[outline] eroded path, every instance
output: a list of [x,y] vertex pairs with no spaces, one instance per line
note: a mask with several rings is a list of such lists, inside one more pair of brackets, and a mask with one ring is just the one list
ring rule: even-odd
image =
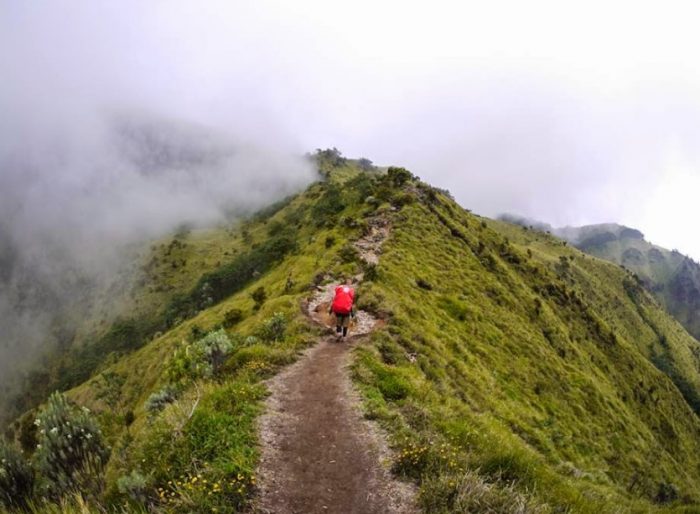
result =
[[[257,510],[264,513],[287,514],[327,513],[350,514],[415,513],[413,487],[393,479],[388,469],[389,452],[382,434],[374,425],[363,418],[349,375],[350,348],[361,340],[362,336],[372,330],[377,322],[371,315],[360,311],[350,329],[351,336],[345,342],[337,342],[331,332],[294,364],[268,382],[271,394],[266,403],[266,414],[261,417],[260,428],[262,455],[259,471],[261,494]],[[334,290],[331,285],[320,289],[305,307],[311,319],[326,326],[330,324],[326,312]]]

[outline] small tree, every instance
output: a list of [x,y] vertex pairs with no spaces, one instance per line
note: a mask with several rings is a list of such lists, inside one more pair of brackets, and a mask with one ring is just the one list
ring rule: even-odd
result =
[[358,159],[358,166],[364,171],[369,171],[373,169],[374,168],[373,163],[370,159],[362,157],[362,158]]
[[390,182],[396,187],[401,187],[407,182],[413,179],[413,175],[409,171],[404,168],[400,167],[389,167],[387,172],[387,176]]

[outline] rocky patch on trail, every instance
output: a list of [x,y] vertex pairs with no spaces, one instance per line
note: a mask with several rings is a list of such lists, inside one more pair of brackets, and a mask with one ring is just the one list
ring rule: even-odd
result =
[[357,250],[361,259],[368,264],[373,265],[377,265],[379,261],[379,256],[381,252],[382,243],[386,240],[390,233],[390,223],[388,219],[382,216],[378,216],[368,219],[368,229],[366,234],[355,242],[353,245]]

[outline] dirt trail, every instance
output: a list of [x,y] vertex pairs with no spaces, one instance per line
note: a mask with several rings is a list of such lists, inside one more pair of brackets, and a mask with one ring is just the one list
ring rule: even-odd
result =
[[[377,321],[367,313],[359,311],[346,341],[337,342],[331,332],[293,364],[268,382],[271,394],[266,403],[266,414],[261,417],[260,428],[262,455],[259,471],[261,494],[257,512],[281,514],[306,514],[321,513],[358,514],[415,513],[413,486],[394,480],[388,470],[389,450],[377,427],[363,418],[357,394],[354,390],[349,376],[350,348],[374,328]],[[319,289],[305,307],[310,318],[318,323],[329,326],[328,306],[333,294],[333,284]]]

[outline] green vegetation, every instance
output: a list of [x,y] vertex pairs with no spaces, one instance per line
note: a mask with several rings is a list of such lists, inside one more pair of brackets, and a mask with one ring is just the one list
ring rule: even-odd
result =
[[[698,368],[692,365],[699,346],[679,325],[669,318],[640,286],[634,286],[635,302],[631,296],[632,275],[617,267],[588,257],[545,234],[479,218],[459,208],[450,199],[435,191],[402,208],[378,267],[378,284],[386,308],[393,313],[385,329],[372,335],[373,345],[359,349],[354,373],[365,394],[368,415],[381,421],[394,435],[397,452],[410,456],[409,463],[397,469],[421,484],[421,503],[431,512],[453,512],[468,505],[472,512],[494,512],[511,501],[535,511],[647,511],[698,503],[700,422],[679,387],[677,378],[658,371],[651,351],[662,339],[669,350],[664,354],[690,391],[699,391]],[[476,479],[481,490],[485,489],[481,507],[466,503]],[[450,467],[438,448],[449,447],[458,471]]]
[[700,340],[700,264],[674,250],[670,251],[647,242],[640,231],[623,226],[614,224],[603,224],[563,229],[560,234],[568,239],[584,252],[620,265],[638,275],[646,287],[656,298],[691,334]]
[[31,462],[24,457],[18,449],[4,441],[0,443],[0,502],[5,508],[34,511],[53,502],[59,502],[78,493],[81,498],[98,499],[103,489],[103,471],[110,452],[104,443],[101,431],[87,409],[81,409],[74,405],[62,394],[54,393],[40,412],[34,423],[38,431],[38,441]]
[[[14,470],[0,477],[0,493],[17,487],[36,512],[78,512],[83,508],[133,512],[241,512],[256,494],[257,439],[256,423],[266,392],[263,382],[319,338],[320,330],[309,323],[298,306],[327,278],[364,272],[365,279],[358,292],[358,305],[384,321],[353,353],[353,377],[361,392],[366,414],[387,429],[394,452],[393,473],[419,484],[419,501],[425,512],[698,512],[700,501],[700,423],[697,412],[700,389],[700,345],[658,306],[632,274],[614,265],[586,255],[547,234],[481,218],[461,209],[446,193],[424,184],[404,168],[389,168],[385,174],[367,162],[351,161],[333,149],[318,152],[315,157],[324,180],[235,226],[182,234],[175,241],[154,244],[145,259],[151,274],[133,294],[133,311],[103,327],[101,337],[70,354],[83,362],[63,362],[70,385],[81,376],[86,380],[66,394],[73,402],[89,407],[99,423],[104,444],[90,451],[99,456],[104,484],[93,484],[77,497],[72,488],[56,489],[54,504],[42,504],[26,462],[48,462],[42,452],[27,456],[0,444]],[[391,231],[377,266],[362,265],[352,241],[369,232],[376,216],[389,220]],[[30,411],[12,425],[9,435],[29,451],[46,442],[33,424],[36,414]],[[65,403],[66,412],[82,413]]]
[[42,494],[57,499],[70,493],[79,492],[86,495],[99,495],[102,489],[102,471],[109,457],[109,451],[104,442],[101,431],[87,409],[81,409],[71,404],[65,396],[55,392],[49,399],[47,404],[35,421],[39,431],[38,443],[33,457],[40,480],[39,488]]
[[3,440],[0,440],[0,505],[10,508],[14,507],[19,508],[25,507],[33,492],[34,484],[34,472],[22,453],[12,445]]

